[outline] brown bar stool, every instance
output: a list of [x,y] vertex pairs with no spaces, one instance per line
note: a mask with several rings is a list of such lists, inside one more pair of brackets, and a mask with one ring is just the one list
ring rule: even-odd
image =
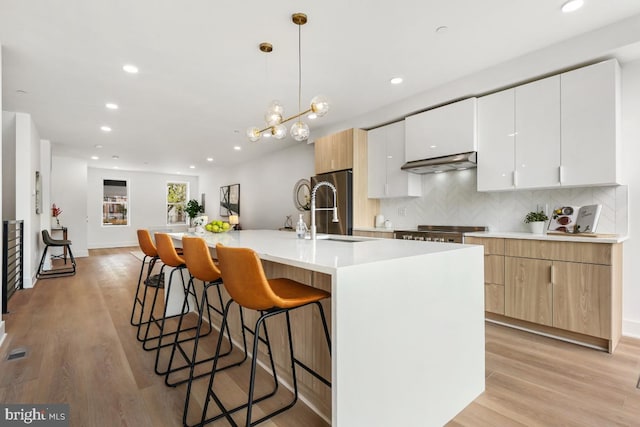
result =
[[[140,327],[143,322],[143,318],[144,308],[146,303],[147,291],[149,287],[154,288],[156,292],[163,287],[163,279],[160,274],[152,276],[151,274],[159,258],[155,245],[148,230],[144,229],[138,229],[137,235],[139,246],[144,255],[142,262],[131,314],[131,318],[130,322],[132,326]],[[140,287],[144,282],[145,288],[142,299],[140,297]],[[138,306],[140,307],[140,314],[135,321],[135,313]],[[143,276],[145,269],[147,265],[147,271],[143,282]],[[152,312],[155,307],[151,307]]]
[[[165,383],[169,386],[175,386],[187,382],[191,383],[195,379],[211,375],[209,370],[194,376],[195,366],[213,361],[215,356],[199,360],[197,356],[199,340],[202,336],[201,331],[205,311],[208,315],[209,322],[211,322],[211,310],[222,316],[224,307],[223,297],[220,288],[222,284],[221,272],[214,262],[204,239],[197,237],[182,236],[182,244],[184,255],[184,259],[191,276],[191,283],[194,279],[201,280],[204,284],[198,312],[198,327],[191,357],[187,354],[176,339],[172,348],[168,372],[165,378]],[[170,378],[171,374],[186,367],[190,368],[189,377],[176,382],[171,382]],[[217,370],[226,369],[243,363],[247,357],[246,337],[243,328],[242,333],[244,345],[244,357],[240,360]],[[208,290],[214,287],[217,291],[219,304],[219,308],[209,303]],[[229,345],[227,350],[219,355],[220,358],[231,353],[233,349],[233,345],[228,324],[226,330]],[[176,368],[173,365],[176,349],[187,364]],[[191,388],[189,383],[186,396],[185,403],[188,412],[190,402]],[[244,324],[242,310],[240,309],[241,324]],[[181,328],[182,317],[177,328]],[[194,289],[193,282],[189,286]]]
[[[163,343],[163,338],[178,335],[184,332],[197,329],[195,326],[183,330],[177,329],[175,331],[165,332],[165,324],[167,319],[182,316],[186,312],[190,311],[188,299],[188,289],[186,284],[182,275],[182,270],[186,268],[185,261],[177,252],[169,235],[165,233],[154,233],[155,241],[158,255],[163,264],[161,268],[161,276],[166,277],[164,273],[164,267],[171,267],[168,281],[165,280],[165,297],[169,295],[171,288],[173,274],[177,271],[180,275],[183,287],[184,297],[187,302],[183,306],[184,310],[179,314],[167,316],[167,303],[165,302],[162,315],[158,319],[155,314],[151,311],[147,324],[143,340],[143,349],[148,351],[153,350],[157,351],[156,355],[155,372],[160,375],[165,375],[166,371],[159,369],[159,354],[162,349],[173,345],[173,341],[168,343]],[[159,330],[158,335],[153,336],[149,336],[150,325],[154,324]],[[158,295],[157,291],[153,297],[152,307],[155,307]],[[188,338],[178,340],[181,342],[191,341],[195,337],[188,337]],[[155,345],[147,346],[148,342],[155,342]]]
[[[76,274],[76,262],[71,250],[71,240],[53,239],[50,235],[47,229],[41,231],[43,241],[45,245],[36,276],[39,280],[40,279],[69,276]],[[71,267],[56,268],[49,270],[43,270],[44,263],[49,247],[63,247],[68,251],[71,262]],[[66,263],[66,257],[65,259],[65,265]]]
[[[246,248],[230,248],[217,244],[216,249],[225,288],[232,299],[226,304],[221,328],[225,328],[230,306],[234,301],[242,307],[258,311],[260,315],[255,325],[251,372],[247,403],[231,409],[225,408],[213,389],[219,358],[215,357],[200,423],[204,424],[225,417],[233,426],[237,425],[230,415],[246,407],[246,426],[256,425],[290,408],[297,402],[298,394],[296,364],[300,366],[329,386],[330,382],[297,360],[294,355],[289,311],[314,303],[319,310],[330,355],[331,345],[326,319],[320,301],[330,297],[330,293],[286,278],[267,279],[259,257],[253,250]],[[266,343],[269,343],[265,320],[279,314],[284,314],[286,318],[288,340],[293,382],[294,394],[292,401],[255,421],[251,421],[252,405],[273,395],[267,395],[260,398],[254,398],[254,391],[260,327],[264,327]],[[210,399],[214,400],[222,413],[206,419]],[[223,336],[219,335],[216,356],[220,351]],[[275,367],[271,358],[274,381],[278,383]],[[186,412],[183,421],[186,426]],[[268,352],[272,353],[269,345]]]

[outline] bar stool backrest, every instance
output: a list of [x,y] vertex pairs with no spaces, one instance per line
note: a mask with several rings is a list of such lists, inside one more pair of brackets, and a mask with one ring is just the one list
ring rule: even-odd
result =
[[183,255],[187,268],[192,276],[199,280],[206,282],[212,282],[221,278],[221,273],[219,269],[212,260],[210,252],[204,239],[196,237],[183,236],[182,241],[183,251]]
[[282,306],[282,301],[273,291],[266,277],[259,257],[254,251],[248,248],[232,248],[217,244],[216,251],[225,288],[233,300],[243,307],[256,310],[265,310]]
[[144,229],[138,229],[137,234],[139,245],[142,251],[146,256],[153,257],[157,257],[158,253],[155,245],[152,240],[151,236],[148,230]]
[[171,267],[177,267],[185,264],[185,260],[181,257],[180,257],[176,251],[171,238],[168,234],[164,233],[155,233],[155,238],[158,255],[163,263]]

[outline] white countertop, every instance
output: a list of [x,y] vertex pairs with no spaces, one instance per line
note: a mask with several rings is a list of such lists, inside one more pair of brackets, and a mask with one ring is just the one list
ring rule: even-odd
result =
[[215,247],[216,243],[234,247],[247,247],[255,250],[262,259],[282,263],[329,274],[334,274],[339,268],[428,254],[459,250],[469,246],[458,244],[422,242],[391,239],[379,239],[364,237],[332,235],[331,238],[357,240],[349,242],[320,239],[315,241],[298,239],[294,233],[284,231],[268,230],[243,230],[224,233],[215,233],[207,232],[203,235],[198,235],[191,233],[171,233],[171,236],[178,240],[184,235],[203,237],[210,247]]
[[465,233],[465,237],[488,237],[497,238],[520,239],[539,240],[558,241],[562,241],[592,243],[620,243],[627,240],[628,236],[618,235],[608,235],[600,237],[588,236],[579,236],[568,234],[537,234],[522,232],[493,232],[477,232]]

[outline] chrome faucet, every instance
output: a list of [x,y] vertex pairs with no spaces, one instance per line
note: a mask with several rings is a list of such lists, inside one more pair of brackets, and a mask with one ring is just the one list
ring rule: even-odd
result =
[[[316,184],[313,188],[311,194],[311,205],[310,209],[311,213],[311,221],[310,234],[311,240],[316,240],[316,223],[315,212],[318,210],[332,210],[333,212],[332,222],[337,223],[339,222],[337,211],[337,201],[336,203],[337,192],[336,187],[331,183],[327,181],[321,181]],[[316,193],[319,187],[323,186],[323,185],[331,188],[333,192],[333,207],[316,208]]]

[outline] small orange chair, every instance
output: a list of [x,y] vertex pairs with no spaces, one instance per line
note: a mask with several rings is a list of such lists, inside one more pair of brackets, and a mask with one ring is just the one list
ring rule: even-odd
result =
[[[138,229],[137,235],[139,246],[144,255],[142,262],[136,291],[133,304],[130,321],[131,325],[139,327],[144,323],[143,318],[144,309],[146,301],[148,287],[153,287],[156,291],[163,286],[163,278],[159,275],[152,276],[151,274],[159,258],[155,245],[148,230],[144,229]],[[140,297],[140,287],[144,282],[145,290],[142,299]],[[139,305],[140,309],[140,315],[134,321],[136,309]],[[146,277],[143,282],[143,276],[146,265],[147,267]],[[153,306],[150,310],[153,311]]]
[[[298,394],[296,371],[296,364],[304,368],[324,383],[330,386],[329,382],[310,368],[295,359],[292,338],[289,311],[312,304],[316,305],[319,310],[329,351],[331,355],[331,342],[326,320],[320,301],[330,297],[330,293],[286,278],[267,279],[259,257],[253,250],[246,248],[232,248],[217,244],[216,250],[224,286],[232,299],[225,305],[221,329],[226,327],[228,313],[232,302],[236,302],[241,307],[258,311],[260,315],[253,330],[254,336],[250,382],[247,403],[231,409],[225,408],[213,390],[215,377],[219,358],[215,357],[201,418],[200,425],[225,417],[232,425],[236,425],[230,415],[246,407],[246,426],[255,425],[287,410],[297,402]],[[259,330],[263,327],[269,355],[272,355],[265,320],[282,313],[286,316],[288,340],[294,391],[294,397],[290,403],[273,411],[257,420],[251,421],[252,405],[269,397],[276,392],[254,399],[256,364],[258,357]],[[212,418],[206,419],[210,399],[214,400],[222,412]],[[277,388],[278,381],[273,360],[271,360],[271,367]],[[220,351],[223,335],[218,338],[216,356]],[[186,424],[186,411],[183,417],[184,426]]]

